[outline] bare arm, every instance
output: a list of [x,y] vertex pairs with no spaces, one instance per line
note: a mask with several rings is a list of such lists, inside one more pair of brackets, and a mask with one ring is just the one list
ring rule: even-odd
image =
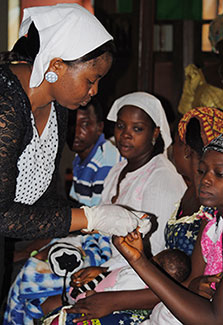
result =
[[221,281],[220,285],[212,302],[191,292],[168,278],[146,259],[146,257],[142,257],[137,263],[132,263],[133,267],[140,276],[150,287],[153,292],[157,294],[157,295],[177,318],[184,324],[208,325],[211,324],[223,324],[223,281]]
[[103,292],[97,293],[88,297],[84,299],[80,299],[70,311],[68,312],[81,313],[87,314],[79,318],[74,321],[77,322],[96,318],[100,318],[105,316],[115,311],[121,310],[136,309],[151,309],[160,301],[158,297],[149,289],[142,289],[144,290],[139,290],[107,292]]
[[184,282],[185,286],[188,286],[191,281],[196,278],[202,275],[203,275],[205,267],[205,262],[203,258],[201,246],[201,239],[203,231],[207,223],[207,221],[203,220],[201,224],[197,239],[195,244],[193,252],[191,257],[192,269],[191,273],[188,279]]
[[124,237],[117,237],[113,240],[116,246],[122,254],[129,262],[142,279],[178,319],[184,324],[208,325],[211,324],[223,324],[223,281],[221,281],[214,298],[212,302],[191,292],[187,289],[173,281],[160,271],[154,265],[149,262],[143,253],[134,248],[134,241],[135,236],[130,237],[130,241]]
[[88,225],[87,219],[84,213],[84,210],[82,209],[71,209],[71,221],[70,232],[77,230],[83,229],[87,228],[87,223]]

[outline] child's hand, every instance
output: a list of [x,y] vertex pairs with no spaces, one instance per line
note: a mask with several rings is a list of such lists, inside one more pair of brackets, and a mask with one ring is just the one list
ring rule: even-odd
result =
[[222,273],[221,273],[214,275],[209,275],[211,276],[206,275],[200,276],[192,280],[189,285],[189,289],[190,289],[194,292],[204,297],[209,299],[213,298],[214,295],[216,290],[214,290],[211,286],[212,283],[215,283],[216,285],[217,286],[221,280],[222,276]]
[[141,236],[141,235],[138,230],[138,229],[124,237],[113,236],[113,242],[116,247],[125,258],[130,262],[136,262],[143,254],[143,244]]
[[84,268],[74,273],[71,277],[71,279],[70,286],[75,287],[80,287],[85,284],[95,279],[100,273],[108,271],[107,270],[107,268],[103,267],[96,266],[94,267],[90,267]]

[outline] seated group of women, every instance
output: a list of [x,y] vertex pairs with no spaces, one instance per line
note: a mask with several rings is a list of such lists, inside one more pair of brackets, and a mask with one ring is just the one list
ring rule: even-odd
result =
[[[69,237],[63,254],[52,262],[51,256],[56,256],[58,246],[64,238],[51,247],[47,246],[28,259],[10,289],[3,324],[33,324],[38,322],[48,324],[78,323],[115,324],[136,324],[144,322],[150,324],[186,323],[193,324],[223,324],[223,283],[221,279],[222,266],[223,198],[223,160],[222,111],[212,108],[193,108],[180,119],[174,145],[175,166],[167,159],[167,151],[172,141],[166,117],[160,102],[152,95],[141,92],[128,94],[115,101],[107,118],[115,122],[115,136],[117,148],[125,159],[112,168],[105,182],[100,206],[73,208],[69,202],[59,199],[56,192],[56,180],[61,153],[65,142],[68,110],[76,110],[80,106],[85,106],[98,91],[99,80],[107,74],[112,65],[115,52],[113,38],[95,17],[77,4],[59,4],[54,6],[32,7],[24,10],[19,39],[11,51],[0,54],[0,118],[1,176],[0,181],[1,235],[13,238],[33,239],[52,237],[64,237],[75,231],[85,229],[88,233],[96,230],[103,235],[115,236],[106,240],[111,251],[111,258],[101,264],[101,268],[81,270],[72,275],[70,295],[68,274],[75,266],[84,264],[79,247],[69,247],[69,240],[88,239],[82,235]],[[69,317],[65,306],[61,309],[61,297],[65,305],[80,297],[79,293],[89,288],[94,290],[87,290],[86,298],[78,300],[69,311]],[[189,272],[189,265],[183,251],[192,256],[192,271],[188,279],[178,275]],[[0,257],[2,262],[0,282],[3,278],[4,262],[4,242],[1,236]],[[63,276],[56,275],[58,269],[54,268],[56,261]],[[186,289],[178,283],[182,282],[192,290]],[[71,250],[71,259],[66,260]],[[176,248],[181,249],[181,254],[177,253]],[[211,300],[202,297],[196,293],[204,295]]]
[[[151,224],[151,229],[143,239],[143,246],[148,258],[156,255],[166,249],[172,250],[177,249],[192,257],[192,272],[185,284],[191,283],[190,288],[201,294],[201,288],[198,281],[193,284],[190,280],[203,275],[204,268],[196,266],[196,258],[198,250],[192,255],[193,249],[199,233],[199,228],[203,229],[207,222],[207,212],[210,220],[216,220],[216,209],[207,209],[201,205],[197,189],[199,183],[197,170],[203,153],[203,148],[223,132],[223,113],[219,109],[202,107],[192,109],[181,118],[178,124],[173,145],[173,155],[174,165],[167,157],[167,150],[172,141],[165,113],[159,100],[150,94],[142,92],[135,92],[124,96],[115,101],[111,108],[107,118],[115,123],[114,135],[117,147],[124,160],[113,166],[105,180],[100,204],[111,204],[121,205],[137,211],[141,211],[150,216]],[[121,321],[126,324],[139,324],[145,321],[151,311],[160,301],[160,297],[155,294],[136,274],[113,244],[110,239],[112,254],[110,259],[98,268],[80,270],[72,276],[71,286],[80,288],[101,274],[106,278],[115,272],[115,277],[109,285],[99,293],[87,291],[86,297],[77,301],[71,311],[76,314],[68,313],[66,325],[75,318],[80,325],[86,320],[98,318],[101,324],[117,324]],[[8,305],[5,315],[5,322],[12,320],[15,315],[25,309],[24,305],[29,301],[32,305],[34,295],[25,302],[18,299],[16,280],[9,292]],[[43,293],[41,299],[38,291],[39,308],[45,315],[61,305],[61,294],[50,293],[48,297]],[[46,256],[43,250],[35,258],[44,260]],[[56,311],[52,317],[52,324],[57,324]],[[124,248],[118,244],[116,238],[116,245],[121,252]],[[32,313],[27,319],[36,318]],[[164,320],[161,312],[159,322]],[[209,265],[209,274],[214,274]],[[162,263],[158,263],[160,267],[165,269]],[[37,275],[43,272],[35,270]],[[48,317],[43,322],[50,322]],[[154,317],[150,324],[155,324]],[[76,236],[73,242],[77,245]],[[213,281],[219,281],[217,276]],[[171,317],[169,323],[173,324]]]

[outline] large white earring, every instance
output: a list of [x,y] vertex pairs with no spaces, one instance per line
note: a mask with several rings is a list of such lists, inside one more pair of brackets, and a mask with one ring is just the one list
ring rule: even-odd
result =
[[154,146],[156,142],[156,138],[154,136],[152,139],[152,145]]
[[50,83],[54,83],[58,80],[58,76],[55,72],[51,71],[50,71],[46,73],[45,76],[46,81],[48,81]]

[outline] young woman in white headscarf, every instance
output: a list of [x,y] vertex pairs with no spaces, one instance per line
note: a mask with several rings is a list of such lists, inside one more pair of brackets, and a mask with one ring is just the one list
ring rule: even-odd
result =
[[[114,133],[116,143],[121,155],[127,159],[113,166],[105,180],[104,189],[102,193],[102,204],[118,204],[156,216],[156,221],[146,239],[147,256],[151,248],[150,255],[155,255],[165,248],[164,229],[169,218],[175,209],[177,201],[182,197],[186,189],[186,185],[182,177],[177,172],[174,166],[168,158],[166,151],[172,142],[168,122],[163,108],[159,100],[152,95],[144,92],[133,92],[120,98],[115,101],[107,117],[110,120],[115,122],[115,129]],[[135,324],[141,323],[140,313],[142,309],[149,309],[158,302],[157,297],[152,294],[146,298],[147,290],[143,287],[134,286],[131,280],[125,284],[125,290],[118,290],[111,292],[108,287],[108,292],[101,292],[80,300],[74,305],[73,311],[80,314],[72,316],[81,324],[86,320],[100,318],[101,324],[115,324],[114,318],[123,317],[121,321],[126,324],[131,324],[132,315],[127,312],[130,316],[127,323],[125,311],[140,309]],[[112,258],[100,266],[109,267],[109,271],[122,267],[126,262],[113,245]]]
[[[0,53],[0,166],[0,236],[29,239],[67,236],[69,232],[81,229],[105,231],[110,234],[124,235],[138,226],[149,225],[147,220],[142,221],[136,214],[120,207],[103,206],[90,208],[72,209],[67,202],[61,201],[56,192],[56,181],[59,162],[65,140],[68,109],[73,110],[77,109],[80,105],[85,106],[97,92],[99,80],[108,72],[112,64],[113,56],[113,38],[93,15],[77,4],[59,4],[54,6],[34,7],[25,9],[20,30],[20,37],[11,52]],[[1,272],[3,271],[4,247],[2,238],[1,251]]]

